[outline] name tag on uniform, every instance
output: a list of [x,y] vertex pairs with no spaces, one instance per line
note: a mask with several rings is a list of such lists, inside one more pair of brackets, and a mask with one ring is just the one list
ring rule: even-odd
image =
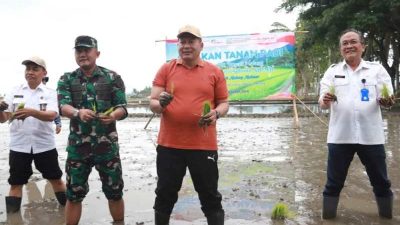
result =
[[18,105],[24,102],[24,95],[14,95],[13,101],[12,102],[13,106],[13,110],[11,111],[15,111],[18,107]]
[[336,75],[333,77],[338,78],[345,78],[345,75]]

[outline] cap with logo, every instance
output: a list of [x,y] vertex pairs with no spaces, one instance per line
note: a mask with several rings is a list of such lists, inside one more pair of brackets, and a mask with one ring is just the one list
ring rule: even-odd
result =
[[199,29],[197,27],[190,25],[186,25],[184,26],[179,29],[177,37],[179,38],[184,34],[190,34],[198,38],[201,38],[201,34]]
[[22,62],[23,65],[26,65],[30,63],[33,63],[44,68],[46,71],[47,67],[46,69],[46,64],[44,60],[37,56],[32,56],[34,57],[31,57],[27,59]]
[[97,42],[98,41],[94,38],[89,36],[78,36],[75,40],[75,48],[80,47],[92,48],[96,48],[98,47]]

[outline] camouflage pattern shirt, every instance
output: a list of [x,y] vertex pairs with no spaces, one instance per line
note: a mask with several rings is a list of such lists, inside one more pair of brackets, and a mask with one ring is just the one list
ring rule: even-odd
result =
[[[124,83],[120,75],[103,67],[98,66],[90,77],[85,76],[79,68],[71,73],[66,73],[60,77],[57,88],[58,96],[58,102],[60,109],[65,105],[70,105],[78,109],[90,109],[98,113],[102,113],[112,107],[123,107],[127,112],[126,107],[127,103],[126,100]],[[90,143],[91,148],[97,148],[104,144],[108,146],[112,143],[118,143],[118,138],[115,122],[107,125],[102,123],[97,119],[85,123],[78,118],[73,118],[70,122],[70,133],[68,139],[68,147],[79,146]],[[126,118],[127,114],[122,119]]]

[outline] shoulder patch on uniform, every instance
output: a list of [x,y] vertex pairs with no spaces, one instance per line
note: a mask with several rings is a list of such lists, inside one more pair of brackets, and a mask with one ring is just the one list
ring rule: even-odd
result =
[[115,71],[108,69],[104,67],[99,66],[99,67],[104,74],[113,80],[114,80],[117,75],[118,75]]
[[109,75],[114,81],[119,75],[113,71],[111,71],[110,70]]
[[72,73],[68,72],[64,73],[60,78],[60,80],[68,80]]

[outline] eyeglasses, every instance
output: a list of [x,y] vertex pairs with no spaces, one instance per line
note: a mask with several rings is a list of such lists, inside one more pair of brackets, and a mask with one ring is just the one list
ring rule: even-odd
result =
[[360,41],[353,39],[354,40],[346,41],[341,42],[341,46],[343,47],[356,45],[356,44],[360,43]]

